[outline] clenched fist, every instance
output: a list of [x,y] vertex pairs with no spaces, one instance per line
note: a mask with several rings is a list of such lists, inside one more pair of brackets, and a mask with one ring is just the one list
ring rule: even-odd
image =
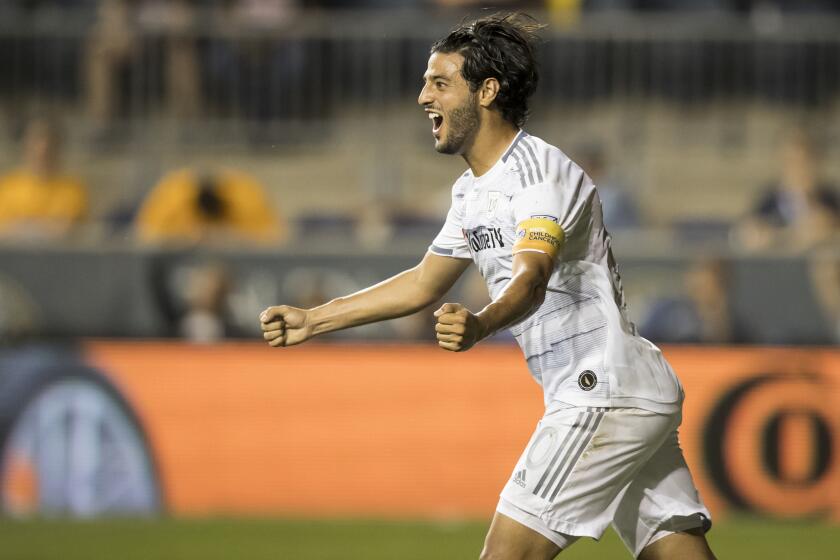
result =
[[482,327],[477,317],[461,304],[446,303],[433,314],[437,319],[435,329],[439,346],[444,349],[457,352],[467,350],[483,338]]
[[264,339],[272,346],[290,346],[302,343],[312,337],[313,329],[308,320],[308,311],[288,306],[272,306],[261,312],[260,321]]

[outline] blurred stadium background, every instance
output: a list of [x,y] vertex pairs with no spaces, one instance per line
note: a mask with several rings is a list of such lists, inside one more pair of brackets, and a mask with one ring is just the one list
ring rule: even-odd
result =
[[[598,183],[634,319],[644,335],[662,345],[689,391],[681,440],[704,498],[717,518],[710,540],[721,558],[836,558],[840,549],[840,26],[840,4],[829,0],[478,0],[4,0],[0,7],[0,558],[476,558],[498,494],[540,414],[541,397],[512,341],[501,336],[461,356],[436,352],[429,313],[337,334],[302,348],[274,352],[260,344],[256,315],[270,303],[311,306],[368,285],[417,262],[442,223],[452,182],[465,164],[433,152],[428,122],[415,103],[431,43],[462,18],[489,8],[524,9],[548,24],[541,49],[542,80],[527,129],[567,151]],[[447,299],[478,307],[488,298],[480,277],[464,278]],[[600,549],[582,542],[562,557],[627,558],[613,534]]]

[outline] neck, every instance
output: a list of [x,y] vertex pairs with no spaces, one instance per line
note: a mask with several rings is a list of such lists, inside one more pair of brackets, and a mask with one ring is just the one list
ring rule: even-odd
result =
[[497,117],[493,117],[484,121],[469,148],[461,155],[469,166],[474,176],[478,177],[490,170],[501,157],[514,139],[519,129],[510,123]]

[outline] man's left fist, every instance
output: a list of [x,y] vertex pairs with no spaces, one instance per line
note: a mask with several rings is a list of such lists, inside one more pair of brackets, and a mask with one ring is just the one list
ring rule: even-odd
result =
[[481,331],[481,326],[477,317],[461,304],[445,303],[434,314],[437,320],[435,328],[438,345],[444,349],[457,352],[467,350],[484,337]]

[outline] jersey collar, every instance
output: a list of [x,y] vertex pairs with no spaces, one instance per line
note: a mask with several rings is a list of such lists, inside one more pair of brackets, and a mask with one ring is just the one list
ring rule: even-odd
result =
[[501,163],[505,163],[522,138],[527,136],[527,134],[524,130],[520,129],[509,146],[500,159]]
[[470,169],[469,172],[475,184],[480,184],[484,183],[496,175],[505,168],[507,161],[509,157],[517,146],[522,138],[528,136],[524,130],[520,129],[508,147],[503,154],[490,170],[489,170],[479,177],[475,177]]

